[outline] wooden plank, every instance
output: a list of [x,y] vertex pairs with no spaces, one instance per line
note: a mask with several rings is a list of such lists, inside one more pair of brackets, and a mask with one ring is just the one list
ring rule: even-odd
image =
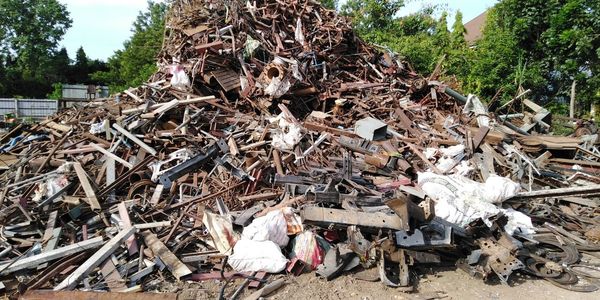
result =
[[579,165],[593,167],[600,167],[600,162],[590,161],[579,160],[567,159],[555,158],[553,158],[548,160],[552,163],[569,164],[574,164]]
[[156,235],[147,231],[143,233],[145,244],[151,249],[154,254],[160,258],[162,262],[166,264],[168,268],[174,276],[178,279],[185,276],[192,274],[192,271],[183,263],[161,242]]
[[49,122],[45,124],[45,126],[58,131],[65,133],[69,132],[72,128],[71,126],[62,125],[55,122]]
[[280,196],[282,194],[279,192],[266,192],[268,193],[264,193],[247,196],[242,196],[238,197],[238,200],[242,202],[257,201],[268,200],[276,198]]
[[131,97],[133,99],[138,102],[143,102],[145,101],[141,99],[141,98],[134,94],[130,91],[129,90],[125,90],[124,93]]
[[83,168],[80,163],[74,163],[74,168],[76,172],[78,178],[89,202],[90,206],[92,210],[100,210],[101,208],[95,193],[88,179],[87,174]]
[[53,211],[49,214],[43,238],[43,242],[48,241],[52,238],[55,225],[58,213],[58,211]]
[[89,145],[96,150],[100,152],[114,160],[122,164],[129,169],[133,168],[133,165],[120,157],[112,153],[96,144],[92,143]]
[[164,185],[160,184],[158,184],[155,189],[150,201],[151,206],[155,206],[159,203],[161,195],[164,189]]
[[199,25],[193,28],[191,28],[183,29],[183,32],[190,37],[198,33],[203,32],[209,29],[210,28],[206,25],[202,24],[203,25]]
[[[118,209],[119,215],[123,224],[123,229],[125,230],[129,230],[132,226],[132,224],[126,207],[124,202],[122,202],[118,204]],[[125,243],[126,243],[129,255],[133,255],[137,253],[138,253],[138,246],[136,241],[135,240],[134,236],[130,236],[126,241]]]
[[144,119],[153,119],[158,117],[169,110],[179,105],[179,100],[175,99],[158,108],[151,112],[143,114],[140,117]]
[[[50,251],[55,249],[58,242],[61,236],[62,232],[62,227],[57,227],[59,228],[53,228],[49,239],[48,239],[46,244],[42,251],[42,253],[46,253]],[[44,264],[39,265],[37,269],[40,270],[47,267],[49,265],[46,263],[42,263]],[[44,240],[46,240],[46,237],[44,237]]]
[[1,275],[5,275],[20,270],[37,267],[41,264],[60,258],[94,248],[100,247],[103,243],[103,237],[97,237],[92,239],[91,239],[53,250],[44,253],[20,259],[11,264],[11,263],[0,265]]
[[308,122],[304,122],[303,125],[306,129],[311,131],[318,132],[327,132],[331,133],[335,135],[340,135],[355,138],[353,137],[358,137],[354,132],[348,131],[319,124],[315,123]]
[[110,148],[111,147],[111,143],[108,141],[101,138],[97,137],[93,135],[88,132],[87,132],[83,134],[83,138],[84,137],[91,140],[96,143],[101,144],[106,148]]
[[115,123],[114,125],[113,123],[113,128],[114,128],[132,141],[137,144],[153,156],[156,156],[157,152],[156,150],[145,143],[125,129]]
[[[212,100],[216,99],[215,96],[203,96],[205,97],[201,97],[184,100],[179,100],[179,105],[183,105],[194,104],[204,102],[208,100]],[[143,105],[140,107],[124,110],[121,112],[124,114],[130,114],[142,112],[145,110],[145,106]],[[159,103],[151,106],[150,105],[150,109],[156,109],[161,107],[165,105],[167,103]]]
[[595,208],[600,207],[600,200],[594,199],[590,199],[575,197],[564,197],[559,200],[574,203],[580,205],[586,206],[593,207]]
[[71,290],[77,286],[81,279],[98,266],[112,254],[127,238],[135,233],[136,229],[137,228],[133,227],[128,230],[124,230],[120,232],[89,258],[72,273],[60,283],[54,287],[53,291],[59,291],[65,289]]

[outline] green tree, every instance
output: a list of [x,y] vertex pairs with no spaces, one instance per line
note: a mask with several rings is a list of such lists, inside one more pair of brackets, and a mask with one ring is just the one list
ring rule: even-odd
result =
[[398,14],[405,1],[377,0],[360,1],[356,0],[349,0],[341,8],[342,13],[352,19],[353,25],[361,37],[371,43],[387,47],[397,53],[411,64],[416,71],[425,74],[432,72],[439,58],[446,53],[450,42],[450,36],[447,26],[447,14],[443,11],[440,18],[436,20],[433,16],[438,9],[437,5],[426,7],[415,13],[406,16],[398,17]]
[[132,86],[137,86],[147,81],[150,76],[157,71],[156,62],[156,57],[161,48],[164,32],[165,18],[168,6],[164,3],[156,3],[149,1],[147,10],[139,14],[136,20],[133,24],[132,37],[124,43],[124,49],[116,51],[108,60],[108,71],[100,71],[92,74],[92,79],[109,85],[111,91],[120,91]]
[[4,58],[2,63],[5,70],[5,78],[9,83],[4,93],[8,95],[43,96],[51,89],[48,72],[51,67],[51,61],[58,44],[72,23],[67,8],[56,0],[1,0],[0,5],[0,55]]
[[590,103],[600,101],[598,90],[600,86],[600,35],[598,31],[600,24],[600,1],[570,0],[527,1],[511,0],[501,0],[489,13],[483,39],[477,44],[472,71],[465,79],[470,90],[481,94],[485,97],[491,97],[500,88],[504,89],[503,97],[507,99],[513,97],[519,84],[533,91],[532,98],[545,104],[556,101],[563,102],[568,98],[572,81],[578,80],[578,96],[581,105],[587,109]]
[[466,34],[466,29],[463,22],[463,15],[461,11],[457,11],[454,23],[452,27],[452,30],[450,38],[451,42],[453,48],[462,48],[466,46],[465,36]]
[[349,16],[352,20],[356,31],[361,35],[367,39],[377,38],[377,36],[389,34],[394,28],[394,21],[397,14],[404,5],[404,1],[400,0],[349,0],[342,6],[341,10],[343,14]]
[[323,6],[324,7],[330,9],[336,9],[336,8],[338,1],[336,0],[322,0],[324,1],[320,1]]
[[68,82],[71,70],[71,62],[66,48],[62,47],[61,49],[53,54],[50,59],[49,72],[46,72],[50,82],[61,82],[65,83]]
[[73,77],[72,79],[73,83],[89,84],[89,67],[90,61],[82,46],[77,50],[76,55],[75,62],[73,66]]

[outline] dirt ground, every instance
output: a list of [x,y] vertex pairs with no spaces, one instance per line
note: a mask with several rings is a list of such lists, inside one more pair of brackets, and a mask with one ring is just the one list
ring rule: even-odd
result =
[[[286,276],[286,284],[282,288],[270,295],[265,299],[282,300],[300,299],[321,300],[362,300],[397,299],[416,300],[439,299],[471,300],[487,299],[562,299],[595,300],[600,299],[600,291],[589,293],[574,292],[559,288],[544,280],[518,273],[512,274],[509,287],[498,282],[485,283],[480,279],[472,277],[460,269],[435,269],[414,274],[418,281],[416,292],[406,293],[393,288],[385,287],[381,282],[369,282],[356,279],[350,274],[345,274],[329,282],[317,277],[314,273],[304,274],[298,277],[292,276]],[[195,283],[187,287],[196,291],[195,299],[217,299],[220,286],[219,282],[206,282],[201,284]],[[226,290],[226,295],[230,295],[241,285],[242,279],[231,283]],[[239,299],[251,294],[255,290],[246,290]]]

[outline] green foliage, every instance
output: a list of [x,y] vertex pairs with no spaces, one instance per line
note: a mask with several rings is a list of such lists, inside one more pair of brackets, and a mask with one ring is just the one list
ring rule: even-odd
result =
[[599,73],[600,69],[600,37],[598,30],[600,23],[600,1],[566,0],[534,1],[502,0],[490,11],[483,39],[477,43],[472,71],[464,75],[463,80],[468,83],[468,90],[490,98],[499,88],[503,88],[503,98],[508,99],[514,96],[519,85],[532,90],[532,99],[544,104],[565,103],[568,99],[572,80],[578,80],[578,93],[579,105],[587,109],[591,103],[600,101],[597,92],[600,87]]
[[29,97],[42,97],[52,89],[50,83],[54,78],[54,65],[53,58],[57,53],[56,49],[59,41],[71,25],[71,20],[65,6],[55,0],[2,0],[0,4],[0,81],[0,95],[6,96],[21,95]]
[[405,1],[381,0],[348,0],[341,8],[342,13],[351,18],[358,33],[366,41],[387,47],[397,52],[411,64],[415,70],[423,74],[431,74],[437,62],[442,61],[445,75],[455,75],[464,93],[478,94],[484,99],[490,99],[500,91],[500,99],[507,100],[513,98],[520,87],[532,90],[531,99],[549,105],[553,110],[560,113],[564,112],[564,105],[568,100],[571,83],[576,79],[578,83],[577,97],[579,106],[587,109],[591,103],[600,102],[600,36],[600,1],[572,0],[501,0],[489,11],[483,37],[474,47],[469,47],[464,39],[465,31],[462,15],[459,11],[450,32],[447,27],[447,14],[443,11],[440,18],[434,20],[435,6],[407,16],[397,17]]
[[62,98],[62,93],[63,87],[62,83],[55,83],[51,85],[53,89],[52,93],[47,95],[47,97],[48,99],[59,100]]
[[373,37],[373,35],[389,34],[394,28],[394,24],[395,16],[404,5],[404,1],[400,0],[349,0],[342,6],[341,10],[344,15],[351,17],[355,28],[359,34],[364,36],[368,40]]
[[55,0],[2,0],[0,4],[0,46],[0,51],[5,58],[5,64],[19,73],[25,81],[41,81],[50,62],[50,58],[56,49],[58,43],[72,23],[69,14],[64,5]]
[[462,14],[457,14],[459,25],[455,24],[453,33],[449,31],[447,25],[447,13],[442,10],[440,18],[435,19],[434,14],[438,11],[438,6],[430,6],[410,15],[398,17],[398,13],[404,5],[404,1],[395,1],[373,0],[367,1],[349,0],[342,6],[341,11],[352,19],[355,28],[361,37],[367,41],[375,44],[384,46],[400,54],[401,57],[408,61],[417,72],[424,74],[430,74],[442,57],[445,57],[444,66],[447,71],[462,71],[466,58],[467,49],[463,34],[465,30],[462,24]]
[[324,7],[330,9],[336,9],[337,4],[337,0],[322,0],[324,1],[320,1],[323,6]]
[[133,35],[124,45],[124,49],[116,51],[108,60],[108,70],[96,72],[92,74],[92,79],[102,82],[109,85],[111,91],[115,92],[123,90],[133,86],[138,86],[147,81],[150,76],[157,71],[156,62],[156,56],[160,50],[164,33],[165,16],[168,8],[167,4],[161,3],[148,2],[148,10],[140,13],[133,25]]

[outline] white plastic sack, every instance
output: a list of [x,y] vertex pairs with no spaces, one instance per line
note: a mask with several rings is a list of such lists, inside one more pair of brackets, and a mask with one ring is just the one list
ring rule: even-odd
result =
[[461,144],[460,144],[458,145],[457,145],[445,148],[440,148],[439,150],[443,155],[448,157],[452,157],[452,158],[463,154],[465,150],[465,146]]
[[95,134],[105,133],[106,123],[108,123],[108,120],[103,120],[102,122],[96,123],[91,124],[90,127],[89,133],[96,135]]
[[271,133],[272,139],[272,146],[280,150],[292,150],[298,142],[299,143],[303,136],[301,127],[293,123],[287,121],[282,113],[276,117],[268,120],[272,123],[276,123],[280,129]]
[[66,175],[56,175],[50,177],[45,181],[38,183],[36,190],[34,192],[34,197],[31,199],[36,202],[40,202],[44,197],[49,198],[53,196],[70,183]]
[[520,185],[507,178],[495,175],[490,175],[486,181],[483,188],[484,198],[487,201],[491,203],[500,203],[505,200],[510,198],[517,194],[521,189]]
[[177,89],[183,90],[187,90],[190,86],[190,80],[183,67],[179,65],[173,65],[170,69],[172,76],[173,74],[171,81],[171,86]]
[[520,186],[509,179],[497,176],[490,176],[485,184],[479,183],[459,175],[443,176],[429,172],[418,174],[418,184],[428,196],[436,201],[435,208],[435,215],[459,226],[464,227],[468,224],[478,219],[482,219],[487,225],[491,226],[488,218],[502,212],[508,216],[510,227],[508,224],[505,230],[511,234],[516,230],[525,233],[532,231],[531,220],[526,216],[515,211],[511,212],[498,207],[493,203],[500,203],[518,193]]
[[535,229],[532,223],[531,218],[524,214],[518,211],[516,211],[511,208],[502,211],[508,217],[508,221],[504,228],[504,229],[508,234],[513,235],[514,233],[518,233],[522,235],[529,236],[535,234]]
[[255,218],[251,224],[244,228],[242,235],[242,239],[246,240],[263,241],[271,241],[282,247],[286,246],[289,242],[289,238],[287,234],[287,222],[282,210],[270,211],[266,216]]
[[317,268],[318,265],[322,264],[325,255],[325,251],[320,246],[317,240],[317,236],[313,232],[309,231],[305,231],[297,235],[294,240],[292,252],[292,257],[296,257],[307,265],[313,270]]
[[239,240],[236,244],[233,250],[233,254],[229,256],[228,263],[236,272],[259,272],[278,273],[285,269],[288,261],[283,255],[278,245],[270,241],[265,241]]
[[203,223],[208,230],[212,238],[215,248],[222,254],[226,255],[230,254],[233,248],[237,243],[237,236],[233,230],[233,226],[230,220],[223,216],[215,214],[205,211],[203,217]]

